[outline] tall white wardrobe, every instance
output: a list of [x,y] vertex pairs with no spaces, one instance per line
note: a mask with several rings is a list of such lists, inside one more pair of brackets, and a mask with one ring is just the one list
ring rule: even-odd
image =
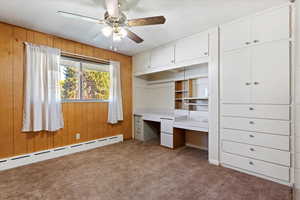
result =
[[228,167],[288,185],[292,182],[291,141],[291,127],[292,117],[291,113],[292,93],[292,67],[291,63],[292,33],[292,9],[291,5],[285,5],[277,8],[273,8],[257,14],[220,26],[220,139],[221,150],[220,155],[221,164]]

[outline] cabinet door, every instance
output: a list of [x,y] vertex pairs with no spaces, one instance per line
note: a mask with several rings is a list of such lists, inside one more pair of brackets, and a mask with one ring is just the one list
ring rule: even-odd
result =
[[224,53],[222,57],[221,74],[221,101],[224,103],[249,103],[251,99],[250,97],[251,93],[251,81],[250,52],[249,48],[245,48],[230,52]]
[[222,51],[226,51],[241,48],[249,45],[250,43],[250,18],[247,18],[227,24],[221,27],[221,45]]
[[175,60],[176,62],[180,62],[194,59],[208,56],[208,33],[202,33],[196,35],[179,40],[176,44],[175,51]]
[[148,70],[150,63],[150,53],[148,52],[144,52],[139,54],[138,54],[134,56],[133,57],[133,63],[134,71],[135,73],[139,73],[146,72]]
[[151,68],[162,67],[167,67],[174,63],[174,45],[167,45],[169,46],[164,46],[154,49],[151,54]]
[[172,135],[165,133],[161,132],[161,142],[160,140],[161,146],[169,147],[167,148],[173,148],[174,144],[173,146],[173,135]]
[[263,13],[264,14],[254,16],[252,20],[252,42],[254,43],[258,43],[279,40],[284,39],[288,39],[290,36],[290,8],[287,6],[281,8]]
[[275,42],[267,43],[260,45],[251,47],[252,79],[253,83],[252,98],[252,103],[275,104],[289,104],[290,100],[290,64],[289,60],[290,50],[289,41],[279,41]]

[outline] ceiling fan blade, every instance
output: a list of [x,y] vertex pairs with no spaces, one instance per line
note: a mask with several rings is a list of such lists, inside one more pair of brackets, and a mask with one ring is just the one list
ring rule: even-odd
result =
[[126,29],[127,33],[127,37],[134,41],[134,42],[138,43],[142,43],[144,40],[134,33],[128,29]]
[[131,26],[142,26],[151,25],[164,24],[166,22],[166,18],[163,16],[156,16],[154,17],[142,18],[138,19],[134,19],[128,20],[128,25]]
[[79,19],[95,23],[102,24],[105,22],[103,20],[99,20],[99,19],[86,16],[85,16],[78,14],[67,12],[62,11],[58,11],[57,13],[65,17],[73,18],[75,19]]
[[115,17],[119,17],[119,4],[118,0],[105,0],[106,4],[107,11],[110,16]]

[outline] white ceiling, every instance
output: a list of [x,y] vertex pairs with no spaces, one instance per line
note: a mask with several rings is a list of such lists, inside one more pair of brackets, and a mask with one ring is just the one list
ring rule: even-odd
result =
[[[167,18],[167,22],[163,25],[142,27],[133,27],[132,30],[145,40],[142,44],[137,44],[126,38],[117,44],[119,52],[129,55],[133,55],[137,53],[183,37],[188,36],[217,25],[273,6],[288,2],[288,0],[140,0],[137,6],[126,12],[129,18],[149,17],[150,16],[163,15]],[[0,0],[0,21],[20,26],[84,43],[103,48],[110,49],[112,42],[110,38],[106,38],[100,34],[102,25],[95,24],[75,19],[65,18],[55,13],[60,10],[77,13],[93,17],[103,18],[104,12],[104,0]],[[129,1],[137,1],[135,0],[126,0]]]

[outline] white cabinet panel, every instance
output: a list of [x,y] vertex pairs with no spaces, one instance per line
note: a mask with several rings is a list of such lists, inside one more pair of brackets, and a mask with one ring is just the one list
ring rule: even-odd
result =
[[260,133],[245,131],[226,129],[221,129],[221,139],[224,140],[232,141],[242,143],[261,146],[271,148],[283,150],[288,151],[290,150],[290,145],[289,136],[285,136],[269,134]]
[[290,106],[286,105],[257,105],[251,104],[247,105],[235,104],[222,104],[221,107],[221,115],[224,116],[246,117],[253,118],[263,118],[270,119],[289,120],[290,118]]
[[258,43],[279,40],[284,39],[288,39],[290,36],[290,16],[289,11],[290,13],[290,8],[287,6],[281,8],[269,11],[262,14],[257,15],[252,18],[252,42],[254,43]]
[[221,101],[229,103],[250,103],[251,87],[251,77],[250,56],[250,52],[248,48],[244,49],[237,50],[232,52],[224,53],[222,58],[221,73]]
[[161,126],[161,132],[170,133],[168,134],[173,134],[173,120],[171,119],[162,119],[161,117],[161,124],[160,122]]
[[290,135],[290,122],[288,121],[271,120],[263,119],[252,119],[246,118],[226,117],[222,117],[221,123],[221,127],[223,128],[232,129],[242,130],[259,132],[275,134],[282,135]]
[[240,20],[221,26],[221,47],[222,51],[226,51],[240,48],[248,46],[250,43],[250,21],[249,17],[244,19]]
[[165,46],[159,47],[153,50],[152,49],[151,56],[151,68],[162,67],[167,67],[174,63],[174,45],[169,45]]
[[222,153],[222,163],[223,163],[242,169],[252,172],[253,172],[270,177],[278,179],[285,181],[289,181],[289,167],[286,167],[266,162],[244,157],[238,156],[231,154],[226,153]]
[[165,133],[162,132],[161,135],[161,142],[160,140],[161,146],[164,146],[169,148],[173,148],[173,135],[172,135]]
[[283,165],[290,167],[290,152],[273,149],[270,149],[253,145],[249,145],[233,142],[226,141],[222,141],[222,150],[225,152],[239,155],[256,159]]
[[150,63],[150,53],[148,52],[144,52],[139,54],[138,54],[134,56],[133,57],[133,64],[134,72],[136,73],[140,73],[145,72],[149,69]]
[[252,47],[251,55],[252,69],[252,78],[253,82],[252,99],[252,103],[279,104],[290,104],[290,69],[289,58],[290,52],[289,41],[278,41],[276,42],[268,43]]
[[202,57],[204,57],[208,56],[208,34],[207,32],[195,35],[180,40],[176,43],[175,52],[175,59],[176,63]]

